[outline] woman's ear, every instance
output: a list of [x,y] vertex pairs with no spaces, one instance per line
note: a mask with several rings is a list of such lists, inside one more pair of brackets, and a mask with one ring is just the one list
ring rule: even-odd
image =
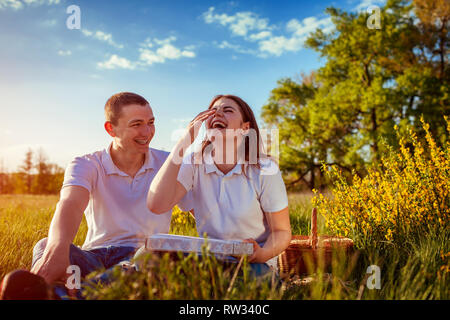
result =
[[243,134],[247,134],[250,128],[250,122],[244,122],[242,126],[241,127],[242,131],[243,129]]
[[107,132],[111,137],[115,137],[115,134],[113,129],[112,124],[110,121],[106,121],[104,124],[104,127]]

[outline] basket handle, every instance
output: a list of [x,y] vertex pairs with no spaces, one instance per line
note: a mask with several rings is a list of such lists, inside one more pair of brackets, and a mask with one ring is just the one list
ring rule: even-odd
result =
[[317,249],[318,238],[317,231],[317,208],[314,207],[312,211],[311,220],[311,235],[310,240],[312,249]]

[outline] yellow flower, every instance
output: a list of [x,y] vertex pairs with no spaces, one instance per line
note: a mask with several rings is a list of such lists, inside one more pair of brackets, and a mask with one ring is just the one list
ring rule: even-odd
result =
[[[321,194],[315,193],[313,204],[327,217],[327,227],[338,233],[345,234],[350,228],[363,235],[370,235],[375,241],[380,240],[392,241],[396,233],[396,241],[402,241],[400,235],[404,237],[408,236],[408,230],[415,230],[421,237],[420,230],[427,230],[431,227],[449,227],[450,213],[450,141],[442,148],[435,143],[429,131],[429,125],[422,121],[426,134],[424,144],[420,141],[415,133],[411,130],[409,137],[400,137],[399,150],[385,156],[382,161],[383,172],[380,168],[372,168],[364,178],[354,175],[351,183],[347,183],[342,174],[334,167],[327,173],[337,182],[330,198],[326,198]],[[450,121],[446,118],[449,132],[450,132]]]

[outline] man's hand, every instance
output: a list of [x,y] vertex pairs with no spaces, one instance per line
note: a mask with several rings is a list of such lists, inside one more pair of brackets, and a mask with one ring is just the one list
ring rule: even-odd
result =
[[46,253],[38,260],[36,262],[31,270],[31,272],[43,277],[48,284],[51,284],[55,282],[60,281],[65,282],[67,278],[68,274],[66,272],[68,266],[70,265],[69,254],[68,250],[62,250]]
[[82,219],[83,213],[87,206],[89,201],[89,191],[83,187],[77,186],[69,186],[61,189],[61,196],[56,208],[50,227],[46,246],[43,255],[35,264],[31,270],[31,272],[41,276],[50,284],[56,281],[66,281],[67,276],[66,272],[67,268],[70,264],[69,254],[70,250],[70,245],[75,237]]

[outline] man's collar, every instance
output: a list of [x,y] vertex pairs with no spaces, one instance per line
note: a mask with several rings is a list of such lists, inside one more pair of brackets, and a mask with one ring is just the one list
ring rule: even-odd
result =
[[[112,142],[107,148],[103,150],[102,157],[102,164],[104,168],[107,175],[116,174],[123,176],[129,176],[119,169],[114,163],[112,159],[111,154]],[[140,173],[150,169],[155,169],[155,163],[150,147],[148,151],[145,155],[145,159],[144,163],[136,175],[140,174]]]
[[144,172],[147,170],[154,169],[156,169],[154,156],[151,148],[149,148],[145,155],[145,160],[143,165],[140,169],[137,174]]

